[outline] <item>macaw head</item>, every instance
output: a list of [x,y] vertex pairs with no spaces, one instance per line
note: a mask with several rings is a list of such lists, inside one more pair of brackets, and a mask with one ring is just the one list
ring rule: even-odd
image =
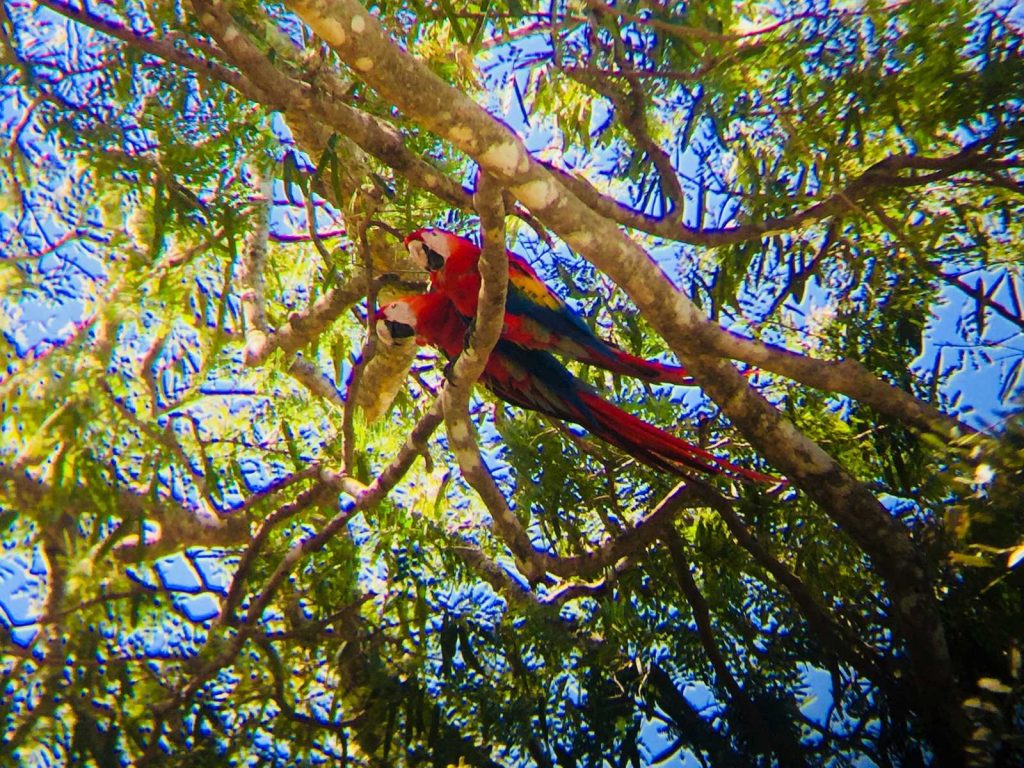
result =
[[413,261],[420,267],[431,272],[443,270],[450,257],[463,252],[469,253],[468,249],[478,250],[472,242],[453,233],[437,228],[421,228],[411,233],[404,239],[404,243]]
[[416,297],[409,297],[405,299],[400,299],[380,307],[376,315],[376,327],[378,338],[389,346],[401,344],[416,336],[417,316],[413,301]]

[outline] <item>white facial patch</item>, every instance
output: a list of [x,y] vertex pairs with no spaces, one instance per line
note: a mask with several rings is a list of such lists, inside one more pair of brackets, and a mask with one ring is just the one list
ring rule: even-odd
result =
[[440,254],[446,262],[448,257],[452,255],[449,249],[449,239],[447,239],[447,233],[438,229],[427,229],[422,234],[423,242],[427,244],[433,250]]
[[385,319],[394,322],[410,326],[411,328],[415,329],[417,325],[417,318],[412,309],[406,301],[397,301],[384,308],[383,314]]
[[[415,341],[416,316],[412,309],[407,302],[399,300],[382,308],[376,323],[377,336],[386,346],[398,346],[407,344]],[[396,338],[389,326],[394,326],[394,324],[405,325],[413,330],[413,334],[399,332]]]
[[435,229],[431,229],[423,232],[421,236],[425,244],[439,255],[447,262],[450,255],[450,247],[447,233]]
[[423,249],[423,242],[418,240],[414,240],[409,242],[407,249],[412,260],[420,268],[426,270],[427,268],[427,257]]
[[435,271],[443,268],[451,254],[452,236],[443,230],[432,228],[419,231],[417,235],[417,239],[409,241],[406,247],[412,259],[419,267],[428,271]]

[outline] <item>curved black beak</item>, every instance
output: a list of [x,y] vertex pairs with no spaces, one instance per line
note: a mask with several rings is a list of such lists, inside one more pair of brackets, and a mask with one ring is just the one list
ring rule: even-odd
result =
[[396,340],[413,337],[415,332],[412,326],[392,320],[384,320],[385,327],[393,340]]
[[423,251],[426,257],[428,271],[438,271],[444,268],[445,260],[439,253],[429,247],[426,243],[422,243]]

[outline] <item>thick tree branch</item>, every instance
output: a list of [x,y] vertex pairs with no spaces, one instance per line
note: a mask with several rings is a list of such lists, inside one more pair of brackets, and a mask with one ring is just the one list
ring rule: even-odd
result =
[[535,593],[526,587],[486,554],[483,550],[473,546],[461,544],[452,547],[452,551],[456,554],[481,578],[488,583],[497,591],[516,603],[521,605],[538,604]]
[[[159,532],[143,541],[130,533],[119,542],[114,552],[117,558],[127,561],[149,560],[182,550],[189,546],[222,547],[238,546],[249,540],[249,517],[244,514],[218,515],[214,514],[204,515],[195,514],[168,500],[162,499],[154,501],[146,492],[120,488],[115,491],[117,508],[123,511],[126,521],[145,520],[159,525]],[[44,481],[34,479],[24,472],[9,466],[0,465],[0,483],[10,488],[15,508],[27,510],[39,509],[53,491]],[[95,507],[91,496],[84,494],[76,498],[75,514],[100,513],[106,511]],[[280,487],[275,487],[267,492],[276,492]]]
[[442,399],[450,444],[466,480],[477,492],[489,510],[495,530],[513,553],[521,570],[532,582],[541,577],[544,567],[537,564],[538,553],[483,462],[476,440],[476,431],[469,418],[468,407],[473,385],[483,371],[491,352],[501,333],[504,318],[508,276],[508,261],[505,246],[504,210],[500,186],[488,174],[480,173],[475,201],[480,217],[483,246],[479,262],[481,281],[477,310],[470,339],[452,367],[452,372],[442,394]]
[[272,181],[253,168],[257,197],[254,221],[245,237],[239,278],[243,289],[241,299],[245,328],[246,350],[263,348],[267,343],[268,329],[265,298],[265,277],[272,197]]
[[[897,388],[880,381],[855,361],[820,361],[779,348],[740,338],[719,329],[706,348],[712,352],[744,361],[814,387],[843,394],[866,403],[876,410],[921,430],[937,432],[943,436],[968,433],[972,430]],[[681,237],[671,222],[631,212],[612,199],[605,197],[586,182],[550,166],[546,166],[556,177],[585,203],[599,213],[623,224],[667,238],[704,245],[720,245],[753,239],[827,217],[846,209],[848,200],[860,185],[856,180],[841,192],[801,214],[768,222],[764,225],[747,225],[725,230],[682,230],[693,233],[693,237]],[[398,161],[393,155],[402,138],[394,129],[375,118],[345,107],[337,98],[315,107],[326,122],[383,162],[404,173],[412,159]],[[273,90],[275,97],[283,93],[294,99],[308,84],[282,75],[267,58],[239,33],[225,44],[240,66],[253,68],[254,78]],[[309,124],[312,106],[300,100],[286,111],[293,128]],[[425,168],[405,175],[420,187],[430,190],[436,186],[437,169]],[[442,198],[462,209],[470,209],[471,203],[465,190],[445,187]],[[213,35],[223,38],[229,25],[222,13],[203,19]],[[340,83],[328,80],[330,93],[336,95],[343,89]],[[331,109],[350,109],[346,117],[332,116]],[[251,98],[260,99],[260,94],[246,91],[243,83],[238,88]],[[346,120],[358,120],[361,127],[357,127]],[[258,353],[253,362],[263,361]],[[651,222],[662,224],[652,229]]]
[[877,377],[860,362],[852,359],[828,360],[810,357],[788,349],[741,337],[730,333],[705,332],[703,327],[696,330],[707,343],[705,349],[727,358],[744,361],[764,370],[820,390],[844,395],[921,432],[931,432],[951,441],[977,434],[976,430],[930,405],[919,400],[904,390]]
[[[557,586],[542,600],[515,580],[481,551],[474,548],[459,547],[459,555],[493,586],[518,602],[526,601],[544,605],[557,604],[584,594],[592,594],[605,590],[616,577],[627,569],[644,548],[661,537],[681,511],[692,504],[697,495],[693,487],[680,483],[647,515],[599,547],[582,555],[557,558],[536,552],[531,559],[531,565],[540,575],[549,574],[566,580]],[[603,573],[604,577],[594,582],[584,583],[580,580],[591,579]]]

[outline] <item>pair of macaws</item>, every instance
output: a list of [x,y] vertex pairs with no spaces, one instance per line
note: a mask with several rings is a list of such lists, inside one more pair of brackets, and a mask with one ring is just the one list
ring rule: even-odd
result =
[[[598,338],[574,311],[544,283],[524,259],[509,250],[509,277],[503,332],[485,366],[480,382],[506,402],[581,425],[598,437],[654,468],[686,477],[685,468],[759,482],[779,482],[776,478],[739,467],[640,419],[603,400],[595,391],[568,371],[550,352],[652,382],[693,383],[683,368],[638,358]],[[481,280],[478,269],[480,248],[464,237],[435,227],[413,231],[403,240],[413,261],[430,272],[430,292],[400,299],[381,307],[377,315],[377,335],[388,344],[414,336],[418,343],[436,346],[452,359],[462,352],[470,319],[475,318]]]

